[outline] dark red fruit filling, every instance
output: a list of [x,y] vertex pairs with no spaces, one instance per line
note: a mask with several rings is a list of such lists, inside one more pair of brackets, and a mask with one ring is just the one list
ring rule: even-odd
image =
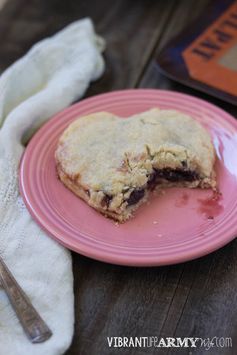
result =
[[145,191],[145,189],[135,189],[135,191],[134,189],[127,200],[128,206],[135,204],[144,197]]
[[103,207],[107,207],[109,206],[111,199],[112,201],[113,196],[106,194],[105,194],[101,202],[101,206]]
[[193,171],[189,170],[177,169],[164,168],[166,169],[154,169],[153,173],[150,176],[148,182],[148,188],[150,189],[154,189],[154,188],[157,184],[159,179],[164,179],[171,182],[187,181],[190,182],[197,180],[199,177],[197,173]]
[[[175,182],[186,181],[191,182],[196,180],[200,177],[199,176],[196,172],[190,170],[184,169],[176,169],[176,170],[168,168],[164,168],[166,169],[154,169],[152,173],[150,175],[147,183],[147,187],[149,190],[153,190],[159,182],[160,179],[164,179],[171,182]],[[136,189],[131,192],[131,193],[129,197],[126,201],[128,205],[129,206],[133,205],[137,203],[144,197],[145,193],[145,189]],[[112,200],[113,196],[107,194],[106,193],[101,202],[101,205],[108,208],[111,200]]]

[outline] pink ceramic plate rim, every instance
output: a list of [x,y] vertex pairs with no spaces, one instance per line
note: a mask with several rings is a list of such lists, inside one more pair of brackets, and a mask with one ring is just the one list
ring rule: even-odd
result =
[[[32,196],[29,195],[27,177],[27,165],[33,150],[38,140],[45,131],[55,123],[60,120],[68,119],[68,117],[77,116],[77,112],[82,106],[86,106],[89,112],[93,112],[93,107],[96,107],[96,102],[111,102],[111,108],[114,100],[118,100],[119,96],[122,105],[124,100],[130,99],[131,103],[143,98],[147,98],[157,96],[157,99],[167,98],[171,102],[180,101],[184,106],[187,102],[194,105],[194,111],[198,107],[203,110],[212,111],[221,118],[221,124],[228,123],[237,133],[237,123],[233,117],[221,109],[203,100],[184,94],[162,90],[148,89],[131,89],[102,94],[83,100],[76,104],[57,114],[36,133],[30,142],[22,158],[20,166],[20,177],[19,181],[20,191],[27,207],[33,217],[43,229],[55,239],[68,248],[86,256],[99,260],[111,263],[133,266],[151,266],[173,264],[186,261],[200,257],[216,250],[235,238],[237,232],[237,228],[233,222],[219,233],[222,233],[218,238],[204,241],[203,245],[191,248],[183,246],[177,252],[160,255],[151,252],[148,247],[137,251],[121,248],[115,245],[112,247],[102,243],[98,245],[85,244],[76,238],[72,238],[58,230],[56,225],[43,213],[38,208],[37,204],[32,204]],[[237,222],[237,216],[234,221]]]

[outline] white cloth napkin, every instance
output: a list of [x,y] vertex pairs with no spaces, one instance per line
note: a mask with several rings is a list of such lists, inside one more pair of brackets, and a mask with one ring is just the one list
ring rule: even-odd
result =
[[47,235],[31,218],[19,194],[18,187],[18,176],[17,172],[20,158],[24,150],[22,143],[22,137],[29,136],[33,131],[54,114],[67,106],[78,98],[82,96],[91,81],[99,77],[103,72],[104,64],[101,54],[105,42],[95,34],[92,23],[89,19],[83,19],[70,25],[55,35],[38,43],[22,58],[5,71],[0,78],[0,249],[0,253],[19,283],[30,298],[33,304],[53,331],[53,337],[44,343],[32,345],[25,336],[17,318],[14,313],[5,294],[0,285],[0,355],[44,355],[63,354],[70,344],[73,335],[74,315],[73,279],[70,253]]
[[0,9],[3,8],[3,7],[5,4],[7,0],[0,0]]

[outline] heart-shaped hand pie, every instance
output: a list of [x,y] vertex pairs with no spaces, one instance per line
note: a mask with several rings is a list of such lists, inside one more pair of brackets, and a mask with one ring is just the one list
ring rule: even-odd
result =
[[172,110],[161,110],[156,108],[127,118],[121,118],[106,112],[101,112],[78,118],[64,131],[59,140],[55,155],[59,178],[67,187],[84,200],[91,206],[103,214],[121,222],[131,217],[134,210],[147,199],[150,191],[166,186],[182,186],[192,188],[198,187],[215,189],[216,184],[215,175],[213,168],[215,160],[215,152],[208,132],[194,119],[182,113]]

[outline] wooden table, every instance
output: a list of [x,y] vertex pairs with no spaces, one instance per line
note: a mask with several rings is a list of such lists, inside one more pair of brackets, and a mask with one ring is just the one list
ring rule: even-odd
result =
[[[74,338],[67,355],[144,354],[192,354],[237,354],[237,291],[237,242],[234,241],[222,249],[203,258],[186,263],[173,266],[148,268],[136,268],[118,266],[101,263],[73,253],[73,259],[76,321]],[[106,69],[104,76],[90,87],[87,96],[118,89],[145,87],[162,88],[189,93],[208,100],[236,115],[237,109],[229,105],[169,80],[159,73],[155,66],[155,57],[167,41],[196,17],[210,1],[170,0],[94,0],[9,0],[0,13],[0,38],[1,44],[0,67],[1,71],[26,52],[38,40],[54,33],[72,21],[87,16],[93,17],[97,32],[107,40],[107,48],[105,53]],[[108,348],[107,336],[201,337],[205,338],[220,337],[233,337],[233,348],[215,348],[208,351],[201,347],[194,352],[189,349],[166,349],[142,348],[128,349]]]

